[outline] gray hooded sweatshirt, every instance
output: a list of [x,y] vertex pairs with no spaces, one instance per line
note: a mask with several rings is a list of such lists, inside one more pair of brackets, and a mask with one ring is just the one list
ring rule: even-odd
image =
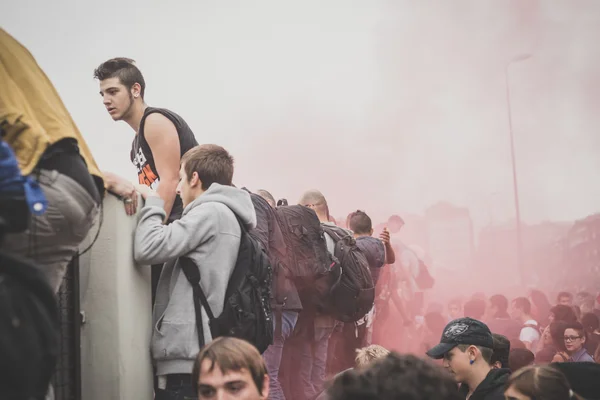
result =
[[[164,226],[162,222],[166,216],[161,198],[149,197],[140,213],[134,243],[134,257],[137,262],[144,265],[165,263],[158,284],[153,315],[153,331],[151,343],[151,352],[159,375],[191,373],[195,357],[199,351],[192,288],[176,261],[178,257],[186,256],[193,260],[200,270],[201,286],[216,318],[222,313],[228,281],[234,269],[239,249],[241,230],[234,212],[249,229],[256,227],[256,214],[249,194],[243,190],[213,183],[207,191],[185,207],[181,219]],[[212,341],[206,312],[202,309],[202,319],[205,341]]]

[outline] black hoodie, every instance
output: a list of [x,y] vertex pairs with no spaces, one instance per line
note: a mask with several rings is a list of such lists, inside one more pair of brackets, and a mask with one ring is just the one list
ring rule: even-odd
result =
[[[492,369],[485,378],[474,391],[469,400],[505,400],[504,393],[506,383],[510,375],[510,369]],[[460,393],[466,398],[469,392],[467,385],[463,384],[460,389]]]

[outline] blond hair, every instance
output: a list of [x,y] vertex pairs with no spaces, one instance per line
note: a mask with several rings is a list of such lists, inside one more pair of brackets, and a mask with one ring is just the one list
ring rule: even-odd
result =
[[383,358],[390,354],[390,351],[379,345],[370,345],[370,346],[356,350],[355,364],[357,368],[361,368],[365,367],[369,365],[374,361],[378,359]]

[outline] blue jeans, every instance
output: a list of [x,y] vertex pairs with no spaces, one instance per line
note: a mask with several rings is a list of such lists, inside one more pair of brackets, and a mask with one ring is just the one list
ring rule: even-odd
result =
[[300,349],[301,358],[300,367],[300,372],[301,382],[304,393],[304,398],[308,400],[313,400],[323,391],[324,387],[328,350],[328,344],[334,328],[334,321],[328,317],[319,316],[315,317],[314,340],[303,340]]
[[[263,354],[270,380],[269,399],[274,400],[285,400],[285,396],[279,380],[279,373],[285,340],[293,333],[298,317],[298,312],[292,311],[282,311],[282,319],[281,336],[275,336],[273,344],[269,346]],[[274,314],[274,330],[278,319]]]

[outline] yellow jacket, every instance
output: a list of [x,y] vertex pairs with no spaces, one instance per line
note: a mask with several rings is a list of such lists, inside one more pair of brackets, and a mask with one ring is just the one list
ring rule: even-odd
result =
[[0,126],[3,131],[3,139],[13,148],[21,170],[24,175],[29,175],[35,167],[48,146],[64,138],[73,138],[77,140],[81,154],[87,164],[89,172],[97,180],[103,181],[102,175],[98,168],[86,143],[54,87],[46,75],[41,69],[29,51],[4,30],[0,27]]

